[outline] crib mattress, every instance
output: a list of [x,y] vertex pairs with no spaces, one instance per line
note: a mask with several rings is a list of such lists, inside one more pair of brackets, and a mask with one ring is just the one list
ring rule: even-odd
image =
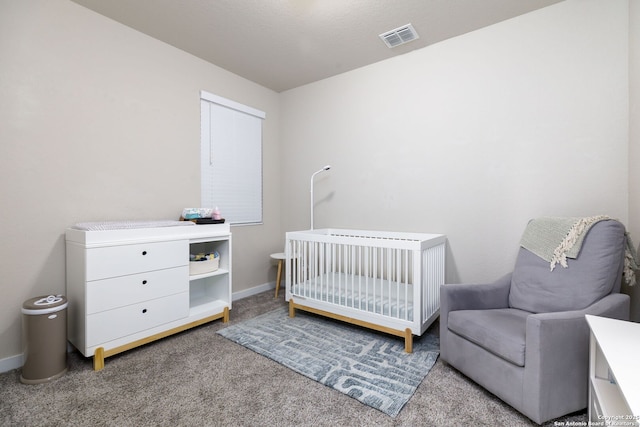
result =
[[296,283],[292,286],[291,294],[325,302],[402,320],[413,321],[413,285],[409,283],[400,283],[383,279],[340,273],[330,273],[314,277],[303,282]]

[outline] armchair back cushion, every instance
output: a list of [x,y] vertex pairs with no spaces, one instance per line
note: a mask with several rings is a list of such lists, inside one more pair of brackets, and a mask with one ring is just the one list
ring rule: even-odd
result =
[[567,311],[583,309],[614,291],[619,292],[624,262],[625,240],[625,228],[620,222],[613,220],[598,221],[591,227],[585,237],[580,251],[576,259],[568,259],[568,269],[558,265],[550,272],[550,263],[524,248],[520,248],[512,277],[509,299],[509,307],[536,313]]

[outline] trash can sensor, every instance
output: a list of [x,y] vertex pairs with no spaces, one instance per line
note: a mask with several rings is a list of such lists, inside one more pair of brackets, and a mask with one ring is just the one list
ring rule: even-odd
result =
[[67,370],[67,327],[66,310],[68,303],[66,297],[59,295],[50,295],[32,298],[24,302],[22,307],[23,323],[24,356],[25,360],[20,378],[21,382],[27,384],[37,384],[47,382],[63,376]]

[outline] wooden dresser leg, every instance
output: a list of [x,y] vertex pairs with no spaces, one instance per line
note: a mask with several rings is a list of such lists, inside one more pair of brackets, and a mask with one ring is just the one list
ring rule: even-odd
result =
[[295,316],[295,308],[294,304],[293,299],[290,299],[289,302],[289,316],[290,318],[294,318]]
[[412,353],[413,349],[413,336],[411,331],[408,327],[405,330],[405,352],[408,353]]
[[94,355],[94,371],[98,371],[103,369],[104,367],[104,349],[103,347],[99,347],[95,350]]
[[229,320],[229,308],[227,307],[225,307],[223,313],[223,323],[227,323]]

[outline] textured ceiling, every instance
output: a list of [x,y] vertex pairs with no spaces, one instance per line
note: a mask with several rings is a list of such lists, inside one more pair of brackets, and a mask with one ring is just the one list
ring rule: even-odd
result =
[[[373,63],[453,37],[553,4],[563,0],[108,0],[72,0],[77,3],[121,23],[192,54],[227,70],[278,92],[293,88]],[[377,35],[410,23],[421,37],[417,40],[389,50]]]

